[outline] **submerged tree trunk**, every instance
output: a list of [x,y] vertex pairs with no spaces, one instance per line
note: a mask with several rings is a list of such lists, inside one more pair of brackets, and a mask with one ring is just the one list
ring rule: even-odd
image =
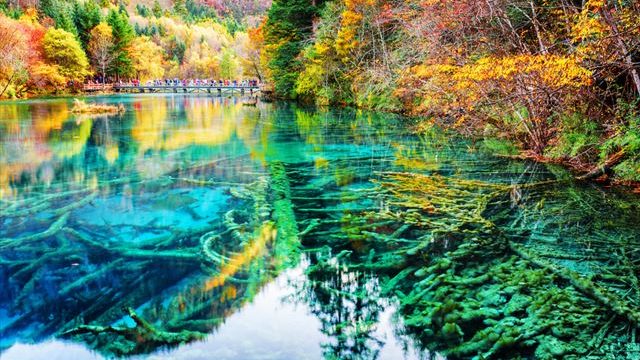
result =
[[626,153],[623,149],[608,158],[603,165],[599,166],[587,173],[583,175],[578,177],[579,180],[591,180],[596,179],[602,176],[610,174],[613,168],[614,167],[619,164],[626,159]]

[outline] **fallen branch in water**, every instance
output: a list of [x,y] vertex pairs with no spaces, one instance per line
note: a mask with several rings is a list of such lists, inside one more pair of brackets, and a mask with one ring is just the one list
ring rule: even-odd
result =
[[602,176],[609,175],[614,167],[619,164],[626,159],[626,154],[624,150],[621,150],[611,156],[606,160],[604,164],[595,168],[589,172],[577,178],[579,180],[583,180],[583,181],[596,179]]
[[70,213],[67,212],[61,216],[46,230],[42,232],[17,238],[10,238],[0,239],[0,248],[5,248],[18,245],[23,246],[27,242],[35,241],[49,237],[54,235],[64,227],[69,217]]
[[550,272],[568,282],[579,291],[608,308],[613,312],[627,319],[637,326],[640,325],[640,312],[636,311],[634,306],[599,286],[589,279],[585,278],[574,271],[554,265],[537,257],[520,245],[510,242],[509,247],[516,255]]
[[298,237],[303,237],[307,235],[318,227],[322,224],[320,220],[318,219],[312,219],[306,228],[298,234],[300,236]]
[[137,315],[132,308],[128,307],[123,309],[128,316],[135,322],[136,326],[131,328],[129,327],[107,326],[85,325],[81,325],[62,333],[61,336],[66,337],[76,335],[88,334],[99,335],[109,333],[119,335],[139,346],[143,346],[148,347],[152,346],[177,345],[204,338],[204,334],[197,332],[183,330],[179,332],[169,332],[159,330]]

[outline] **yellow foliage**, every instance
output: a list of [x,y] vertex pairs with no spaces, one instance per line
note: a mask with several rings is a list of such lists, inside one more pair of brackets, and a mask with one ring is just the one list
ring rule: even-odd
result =
[[[172,18],[167,17],[155,18],[145,18],[138,15],[131,15],[130,19],[133,24],[138,24],[142,27],[152,25],[165,29],[166,33],[172,35],[185,42],[188,48],[195,47],[199,45],[203,41],[207,43],[209,47],[215,51],[219,51],[224,47],[230,46],[233,42],[233,38],[224,26],[214,21],[201,22],[196,24],[186,24]],[[165,37],[169,39],[170,35]]]
[[129,50],[129,55],[132,60],[132,64],[140,80],[143,81],[161,78],[164,76],[165,71],[163,67],[163,58],[164,50],[156,44],[148,37],[145,36],[135,37],[131,44]]
[[357,31],[361,26],[367,7],[374,7],[379,6],[376,0],[344,0],[345,8],[342,14],[341,22],[341,26],[335,42],[336,46],[336,50],[338,54],[345,62],[349,60],[349,56],[352,51],[358,47],[359,43],[357,36]]
[[303,95],[315,96],[318,105],[328,105],[329,99],[321,94],[321,90],[326,87],[327,77],[331,75],[328,67],[333,56],[333,47],[325,42],[317,42],[303,53],[306,61],[304,70],[300,74],[296,83],[296,93]]
[[33,24],[38,24],[38,14],[37,9],[33,7],[30,7],[23,11],[25,12],[20,16],[19,21],[21,22]]
[[[453,109],[472,110],[490,95],[492,91],[497,91],[505,97],[511,96],[518,90],[529,94],[542,92],[550,94],[560,92],[568,93],[592,84],[592,72],[584,67],[573,57],[547,54],[549,55],[518,55],[500,58],[494,57],[484,57],[473,63],[461,66],[457,66],[449,64],[425,64],[411,68],[404,76],[405,80],[410,83],[422,82],[419,90],[422,100],[421,110],[437,107],[442,111],[447,112]],[[464,121],[464,114],[458,119]]]
[[43,46],[45,57],[49,62],[58,66],[58,72],[67,79],[82,82],[86,76],[90,75],[88,59],[80,44],[73,34],[61,29],[49,28],[43,39]]
[[60,74],[58,65],[50,65],[43,62],[38,62],[32,66],[30,71],[31,81],[35,86],[36,89],[47,89],[62,90],[66,85],[66,78]]
[[[601,15],[600,13],[604,5],[604,0],[587,0],[581,12],[575,16],[571,30],[571,36],[575,42],[579,43],[589,40],[598,40],[607,35],[607,26],[601,21]],[[583,43],[583,49],[585,44]]]
[[[483,82],[493,80],[500,80],[511,81],[518,77],[527,77],[534,78],[538,85],[554,88],[561,88],[568,87],[577,88],[590,85],[592,78],[592,72],[581,66],[573,57],[554,55],[517,55],[512,57],[497,58],[491,57],[483,58],[475,63],[461,67],[453,74],[453,78],[461,88],[471,87],[473,83]],[[450,69],[450,65],[445,68]]]

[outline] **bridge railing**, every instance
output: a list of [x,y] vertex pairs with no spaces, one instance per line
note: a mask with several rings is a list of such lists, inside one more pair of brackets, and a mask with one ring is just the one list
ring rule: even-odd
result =
[[108,91],[113,89],[114,85],[112,84],[84,84],[83,86],[83,90],[86,91]]
[[171,85],[146,85],[142,84],[138,85],[130,84],[83,84],[83,90],[87,92],[98,91],[103,91],[138,90],[142,91],[151,90],[200,90],[235,91],[249,91],[253,92],[262,91],[269,91],[270,87],[264,84],[252,86],[248,85],[214,85],[216,84],[186,85],[179,84]]
[[147,85],[139,84],[141,85],[125,84],[118,84],[114,85],[114,89],[172,89],[176,88],[181,89],[238,89],[260,89],[260,86],[246,86],[220,85],[211,85],[207,84],[199,85],[181,85],[183,84],[175,85]]

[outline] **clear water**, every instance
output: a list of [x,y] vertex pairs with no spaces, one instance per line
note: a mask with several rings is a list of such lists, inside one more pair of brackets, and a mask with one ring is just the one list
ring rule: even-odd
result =
[[[471,339],[466,326],[466,338],[452,339],[425,331],[442,325],[414,323],[418,309],[436,307],[410,297],[417,279],[390,281],[407,269],[416,270],[433,260],[428,256],[417,258],[405,247],[441,231],[468,233],[463,230],[409,227],[399,242],[386,243],[380,238],[397,232],[404,221],[388,215],[412,206],[389,201],[379,187],[392,174],[419,174],[513,186],[483,211],[508,239],[536,252],[553,264],[599,282],[630,304],[640,304],[640,298],[630,294],[630,279],[594,278],[594,274],[617,271],[621,259],[635,264],[640,227],[637,197],[628,193],[573,183],[563,169],[492,157],[482,144],[449,137],[435,131],[430,136],[416,137],[406,131],[411,121],[397,116],[348,110],[310,110],[286,104],[243,106],[240,99],[182,95],[132,95],[91,98],[87,100],[125,105],[124,115],[89,117],[70,114],[71,99],[38,100],[0,104],[0,359],[89,359],[117,356],[148,358],[223,359],[412,359],[474,356],[485,351],[497,351],[498,357],[540,357],[541,351],[523,341],[512,350],[450,351],[456,343]],[[621,354],[634,350],[635,336],[623,315],[610,324],[611,310],[585,297],[594,312],[593,327],[609,329],[599,344]],[[136,325],[127,307],[167,338],[188,330],[186,341],[151,341],[143,335],[121,336],[104,328],[133,329]],[[484,309],[501,308],[510,301],[502,294],[485,302],[481,291],[460,286],[452,298],[474,296]],[[569,344],[576,344],[591,331],[590,327],[558,338]],[[102,327],[100,333],[64,333],[87,324]],[[460,239],[451,237],[434,254],[449,250]],[[552,285],[562,291],[574,289],[561,279]],[[536,336],[538,344],[545,344],[550,331]],[[530,189],[519,184],[544,183]],[[492,260],[508,261],[509,254]],[[550,253],[578,255],[553,257]],[[409,260],[398,260],[407,251]],[[568,320],[573,310],[565,309]]]

